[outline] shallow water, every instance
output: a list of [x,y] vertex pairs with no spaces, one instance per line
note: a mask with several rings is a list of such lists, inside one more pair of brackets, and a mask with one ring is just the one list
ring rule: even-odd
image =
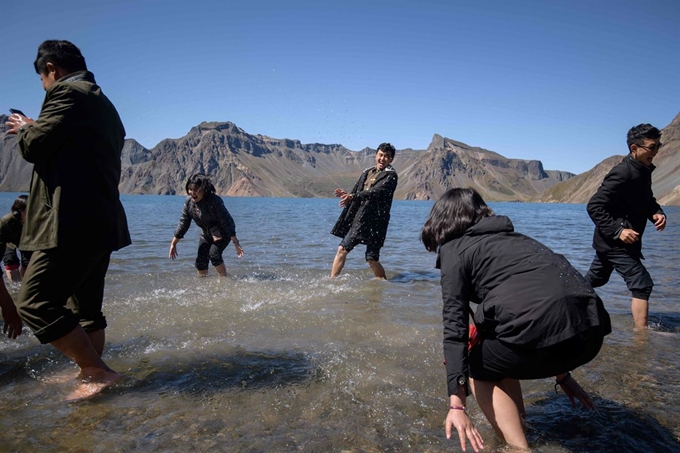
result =
[[[224,254],[230,278],[197,278],[193,267],[198,233],[195,225],[179,245],[179,260],[167,260],[168,247],[183,204],[180,196],[124,196],[123,201],[129,217],[134,245],[114,254],[107,280],[105,311],[109,323],[105,361],[125,376],[121,384],[85,402],[63,403],[73,384],[55,379],[77,369],[48,346],[40,346],[26,327],[18,342],[0,338],[0,451],[87,452],[245,451],[420,452],[461,451],[457,442],[445,440],[443,422],[448,406],[441,348],[441,295],[434,254],[427,253],[417,239],[432,203],[396,201],[386,245],[381,258],[390,281],[375,281],[363,258],[363,245],[350,254],[342,277],[332,281],[327,278],[339,239],[327,234],[339,213],[336,200],[225,198],[246,255],[238,260],[231,245]],[[678,355],[680,324],[677,283],[680,230],[680,208],[668,208],[669,226],[661,235],[649,227],[644,237],[646,263],[657,284],[651,300],[651,330],[634,335],[629,310],[630,296],[618,275],[600,291],[615,326],[597,359],[573,373],[599,405],[597,413],[572,409],[566,396],[555,394],[552,380],[529,381],[523,385],[528,413],[528,436],[532,447],[542,452],[680,451],[680,395]],[[592,257],[592,225],[582,205],[554,205],[491,203],[493,209],[512,218],[518,231],[531,235],[565,256],[581,271],[586,271]],[[472,398],[470,412],[491,451],[502,449]],[[0,193],[0,212],[7,212],[16,194]]]

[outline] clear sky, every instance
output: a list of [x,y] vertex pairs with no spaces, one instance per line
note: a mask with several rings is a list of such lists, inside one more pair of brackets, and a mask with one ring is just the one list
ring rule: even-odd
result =
[[39,44],[45,39],[67,39],[79,46],[102,88],[119,110],[129,137],[150,148],[165,138],[180,138],[202,121],[231,121],[249,133],[313,143],[338,143],[356,151],[388,140],[398,148],[426,149],[435,133],[514,158],[542,160],[545,168],[582,173],[613,154],[626,154],[625,137],[628,128],[647,121],[663,129],[680,111],[680,0],[420,0],[354,1],[296,0],[292,1],[116,0],[36,0],[25,2],[4,2],[0,9],[0,21],[3,39],[0,61],[0,109],[17,108],[36,118],[44,95],[32,65]]

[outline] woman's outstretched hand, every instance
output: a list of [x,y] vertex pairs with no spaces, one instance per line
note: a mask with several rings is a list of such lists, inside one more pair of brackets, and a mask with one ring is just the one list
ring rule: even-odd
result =
[[177,255],[178,255],[177,252],[176,244],[174,243],[172,243],[170,247],[169,254],[169,258],[173,260],[176,259]]
[[466,452],[466,439],[469,439],[471,446],[476,453],[480,452],[484,446],[483,439],[471,422],[465,411],[456,409],[450,409],[445,422],[446,439],[451,439],[453,427],[455,427],[458,433],[462,450]]
[[569,372],[561,375],[556,376],[556,381],[570,400],[571,403],[574,408],[578,407],[575,401],[577,398],[586,409],[595,409],[596,405],[585,391],[571,375]]

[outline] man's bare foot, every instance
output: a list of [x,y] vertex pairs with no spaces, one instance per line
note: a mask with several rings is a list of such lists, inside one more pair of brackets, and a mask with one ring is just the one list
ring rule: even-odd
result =
[[85,399],[93,396],[99,393],[105,388],[113,385],[121,379],[121,376],[112,370],[106,370],[98,368],[86,368],[81,371],[79,378],[80,382],[76,390],[66,397],[66,401],[72,402]]

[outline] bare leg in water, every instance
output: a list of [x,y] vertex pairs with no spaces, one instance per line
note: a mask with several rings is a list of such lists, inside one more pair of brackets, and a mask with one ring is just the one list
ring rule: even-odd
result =
[[220,277],[226,277],[227,275],[226,267],[224,263],[221,264],[215,267],[215,270]]
[[[66,398],[71,401],[87,398],[100,392],[105,388],[120,380],[120,375],[106,365],[100,355],[102,350],[105,337],[103,330],[94,332],[88,335],[81,326],[78,326],[61,338],[50,343],[66,356],[73,360],[80,368],[79,379],[82,381],[74,392]],[[91,338],[95,341],[94,345]]]
[[375,278],[377,279],[381,279],[386,280],[386,275],[385,271],[383,267],[380,263],[379,261],[372,260],[368,260],[368,262],[370,266],[374,273]]
[[633,297],[631,304],[631,309],[635,325],[635,329],[643,329],[648,327],[648,301],[643,299]]
[[331,271],[330,278],[334,278],[338,276],[342,270],[345,264],[347,256],[349,252],[341,246],[339,245],[338,250],[333,262]]
[[524,432],[521,420],[524,410],[524,406],[521,400],[521,389],[517,380],[507,378],[500,381],[490,381],[470,380],[473,393],[480,408],[500,438],[513,447],[526,450],[529,448]]

